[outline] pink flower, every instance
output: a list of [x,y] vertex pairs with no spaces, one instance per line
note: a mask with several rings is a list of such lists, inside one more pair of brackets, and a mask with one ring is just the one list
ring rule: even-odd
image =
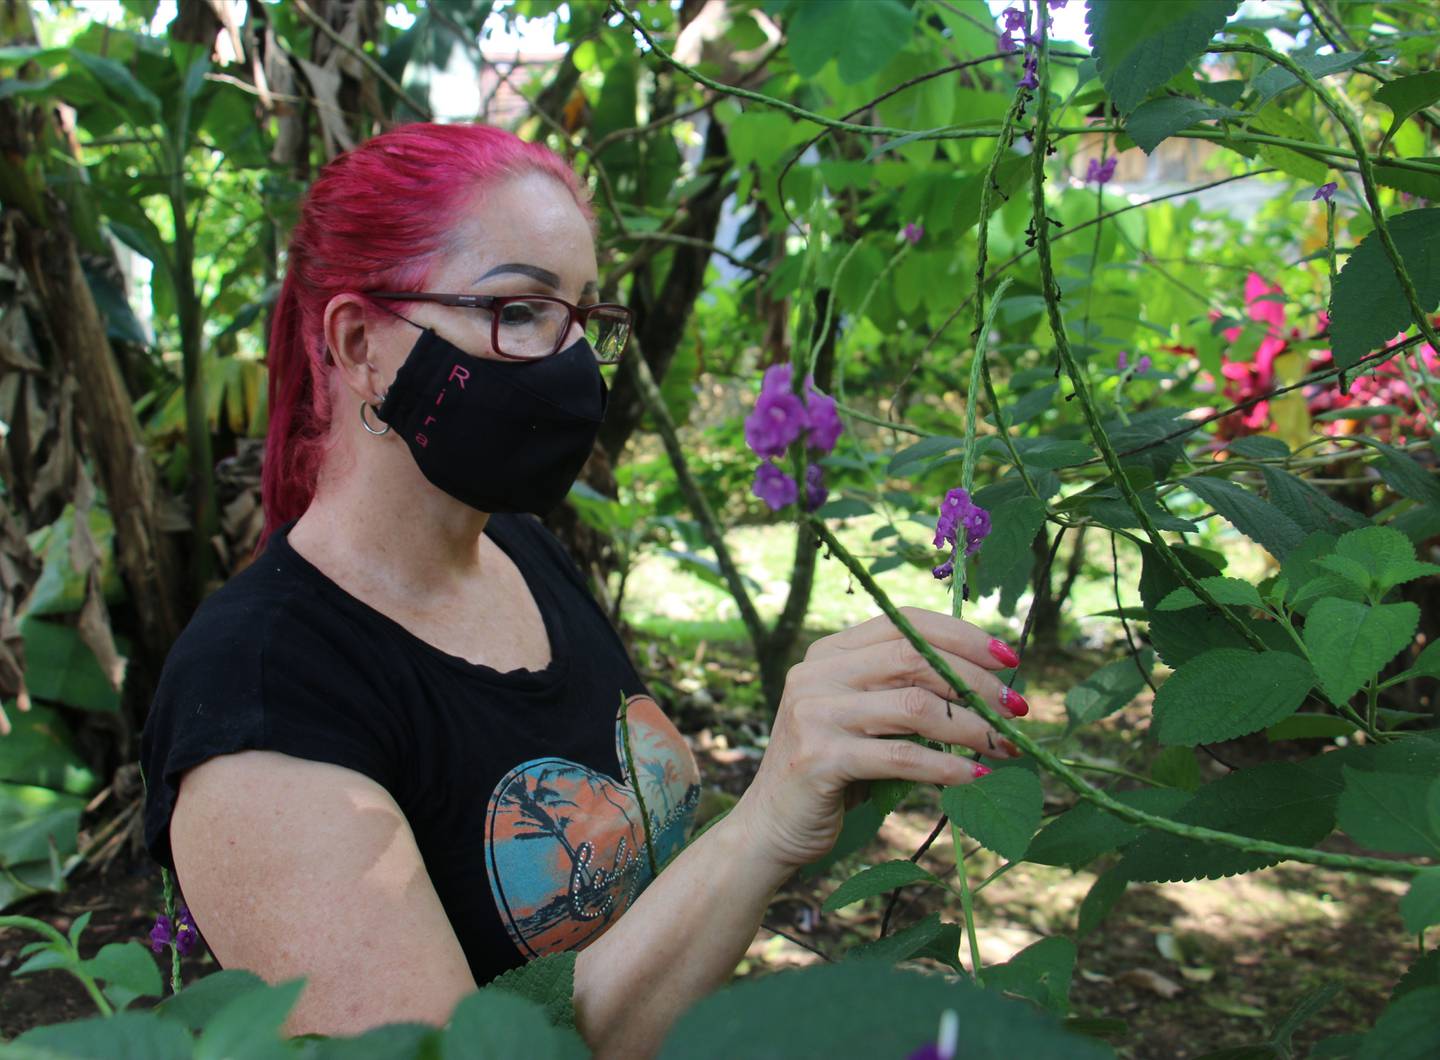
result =
[[912,245],[917,245],[923,238],[925,230],[923,226],[917,224],[913,223],[907,223],[902,231],[903,238]]

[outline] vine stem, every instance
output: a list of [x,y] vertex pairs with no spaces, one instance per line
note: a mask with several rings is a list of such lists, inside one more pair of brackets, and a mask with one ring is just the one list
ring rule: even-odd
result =
[[889,598],[861,562],[852,555],[821,520],[808,515],[810,523],[831,554],[840,561],[929,665],[960,697],[960,701],[1085,800],[1130,823],[1195,841],[1210,842],[1279,860],[1290,860],[1340,870],[1407,877],[1420,873],[1422,866],[1394,860],[1332,853],[1278,843],[1177,821],[1128,806],[1092,785],[1062,759],[1051,753],[972,691]]
[[957,862],[956,869],[959,880],[962,909],[971,959],[971,974],[977,986],[982,984],[982,964],[975,925],[973,897],[968,880],[968,868],[965,857],[962,837],[958,827],[952,820],[951,825],[952,840],[956,852]]
[[170,925],[173,938],[169,948],[171,952],[171,985],[172,993],[179,993],[181,988],[180,954],[177,943],[179,927],[175,901],[174,880],[168,869],[162,866],[161,871],[165,914]]
[[1134,487],[1125,474],[1115,450],[1104,429],[1088,383],[1072,353],[1060,308],[1061,295],[1055,277],[1048,229],[1050,224],[1045,203],[1045,160],[1049,149],[1048,28],[1046,18],[1038,21],[1038,97],[1032,171],[1032,190],[1034,237],[1043,291],[1058,358],[1069,377],[1093,438],[1118,488],[1146,534],[1173,575],[1211,610],[1219,614],[1258,653],[1267,649],[1258,634],[1217,601],[1186,568],[1160,534]]

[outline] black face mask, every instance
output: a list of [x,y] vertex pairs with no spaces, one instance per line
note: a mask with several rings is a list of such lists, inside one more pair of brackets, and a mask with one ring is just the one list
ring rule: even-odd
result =
[[608,390],[591,346],[583,339],[549,357],[527,362],[490,360],[468,354],[426,328],[405,361],[375,415],[404,438],[421,472],[433,485],[465,504],[483,512],[526,512],[544,516],[563,500],[591,452],[608,400]]

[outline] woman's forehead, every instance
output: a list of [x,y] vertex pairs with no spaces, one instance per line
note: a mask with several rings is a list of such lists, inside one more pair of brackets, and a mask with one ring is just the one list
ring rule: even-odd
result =
[[465,208],[457,222],[451,251],[439,274],[469,287],[483,278],[519,273],[542,285],[577,290],[596,279],[595,248],[590,226],[567,189],[557,181],[544,175],[531,174],[517,177],[486,191]]

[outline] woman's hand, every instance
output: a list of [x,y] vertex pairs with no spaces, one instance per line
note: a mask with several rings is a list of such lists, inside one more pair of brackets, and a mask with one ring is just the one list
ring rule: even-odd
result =
[[[842,825],[847,787],[859,782],[894,778],[941,785],[965,784],[989,771],[968,759],[888,736],[916,734],[942,743],[962,745],[995,757],[1013,757],[1020,752],[973,711],[957,706],[953,691],[885,615],[822,639],[811,646],[804,661],[790,670],[764,759],[756,777],[731,814],[740,816],[760,855],[780,868],[792,869],[819,859],[832,848]],[[1015,652],[971,623],[926,610],[904,607],[901,612],[968,686],[1008,718],[1025,715],[1029,705],[991,672],[1018,664]]]

